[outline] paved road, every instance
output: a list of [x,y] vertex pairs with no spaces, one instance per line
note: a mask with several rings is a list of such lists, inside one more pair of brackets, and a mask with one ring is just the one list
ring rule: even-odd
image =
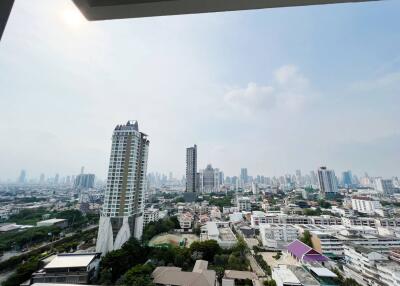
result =
[[22,254],[24,252],[18,251],[10,250],[12,251],[7,251],[3,253],[3,254],[0,258],[0,262],[7,260],[12,257],[15,256]]
[[250,265],[252,269],[257,275],[257,276],[262,277],[266,275],[262,268],[259,266],[254,257],[250,254],[246,254],[246,256],[250,263]]

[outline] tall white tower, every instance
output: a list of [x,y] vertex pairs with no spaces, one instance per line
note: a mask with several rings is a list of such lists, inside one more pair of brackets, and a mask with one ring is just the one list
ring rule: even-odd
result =
[[112,143],[108,174],[107,185],[104,197],[104,201],[100,218],[98,236],[96,247],[96,251],[105,254],[109,251],[119,249],[132,235],[137,238],[141,237],[143,229],[144,194],[146,187],[147,161],[148,155],[149,141],[146,134],[139,132],[137,121],[128,121],[126,125],[116,125],[112,138]]

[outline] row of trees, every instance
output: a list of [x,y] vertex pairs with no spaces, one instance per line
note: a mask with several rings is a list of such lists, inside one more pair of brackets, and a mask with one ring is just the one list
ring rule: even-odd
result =
[[37,227],[29,228],[25,230],[21,231],[15,231],[4,233],[0,235],[0,251],[5,251],[14,248],[20,249],[24,248],[29,245],[35,244],[46,241],[51,241],[52,237],[60,234],[61,230],[60,228],[52,226],[47,227]]

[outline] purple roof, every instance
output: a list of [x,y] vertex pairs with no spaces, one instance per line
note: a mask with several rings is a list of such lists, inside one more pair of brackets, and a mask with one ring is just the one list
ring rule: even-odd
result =
[[309,262],[315,261],[319,262],[323,262],[329,260],[324,256],[309,246],[298,240],[295,240],[289,244],[287,248],[290,253],[300,260],[306,261]]

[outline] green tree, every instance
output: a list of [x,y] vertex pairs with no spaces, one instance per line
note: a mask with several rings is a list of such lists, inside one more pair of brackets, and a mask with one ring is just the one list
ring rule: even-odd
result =
[[322,199],[318,201],[318,202],[321,207],[321,208],[325,208],[328,209],[332,207],[331,203],[328,202]]
[[191,244],[190,249],[191,254],[195,253],[193,252],[201,253],[203,258],[204,259],[211,262],[216,254],[218,254],[222,251],[216,240],[207,240],[202,242],[196,241]]
[[[132,238],[123,245],[121,249],[109,252],[107,255],[102,258],[100,265],[100,271],[101,275],[105,274],[107,276],[105,277],[100,276],[100,281],[106,281],[111,280],[111,282],[115,282],[119,278],[129,269],[135,265],[143,263],[147,260],[149,249],[140,245],[139,241],[134,238]],[[109,279],[109,275],[111,272],[111,279]]]
[[277,260],[280,259],[280,256],[281,258],[282,254],[279,250],[279,252],[277,252],[277,254],[272,257]]
[[150,276],[153,270],[154,270],[154,266],[150,264],[140,264],[135,266],[130,269],[117,281],[116,285],[121,285],[142,286],[153,286],[154,284],[152,281],[151,276]]
[[312,238],[311,233],[307,230],[306,229],[303,233],[302,237],[300,238],[300,242],[301,241],[307,245],[311,247],[313,247],[312,239],[310,238]]
[[264,286],[276,286],[277,285],[275,280],[266,280],[263,282]]

